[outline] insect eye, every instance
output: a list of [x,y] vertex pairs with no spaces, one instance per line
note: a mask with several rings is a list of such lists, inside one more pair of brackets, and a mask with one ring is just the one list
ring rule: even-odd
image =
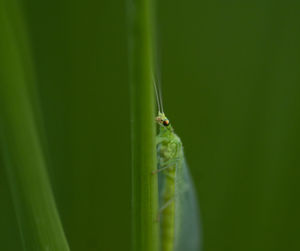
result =
[[163,123],[164,126],[168,126],[169,124],[169,120],[164,120]]

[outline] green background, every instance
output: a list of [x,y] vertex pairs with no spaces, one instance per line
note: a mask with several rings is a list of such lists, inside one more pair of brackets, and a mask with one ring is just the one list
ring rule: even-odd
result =
[[[250,251],[300,250],[300,218],[299,214],[300,176],[299,146],[300,138],[300,29],[300,4],[295,1],[254,0],[250,1],[195,0],[177,1],[166,0],[157,2],[157,15],[159,62],[165,111],[183,142],[187,159],[198,191],[201,210],[205,251]],[[130,164],[130,118],[128,72],[126,2],[105,0],[98,1],[58,0],[48,1],[20,0],[29,38],[38,84],[44,127],[44,144],[50,176],[58,207],[70,246],[72,251],[91,250],[130,250],[131,169]],[[22,250],[18,228],[4,171],[1,164],[0,171],[0,250]]]

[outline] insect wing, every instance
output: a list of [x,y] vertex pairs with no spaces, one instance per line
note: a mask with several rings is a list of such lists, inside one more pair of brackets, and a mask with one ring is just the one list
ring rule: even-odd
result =
[[185,159],[182,163],[182,168],[177,168],[176,177],[175,190],[176,194],[175,203],[175,246],[174,251],[200,251],[202,239],[201,238],[201,230],[200,226],[199,209],[195,189]]

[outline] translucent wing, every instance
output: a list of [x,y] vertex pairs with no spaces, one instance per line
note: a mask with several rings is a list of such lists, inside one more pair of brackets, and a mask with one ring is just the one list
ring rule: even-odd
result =
[[175,191],[176,195],[175,202],[175,246],[174,251],[200,251],[202,242],[199,213],[199,209],[196,195],[194,185],[190,176],[189,170],[185,160],[181,162],[182,166],[181,168],[177,168],[176,176]]
[[[181,159],[177,163],[175,185],[175,196],[174,200],[175,206],[175,236],[174,251],[201,251],[202,241],[202,235],[199,214],[199,209],[195,190],[194,185],[191,178],[188,167],[185,160]],[[163,193],[165,182],[165,173],[160,172],[158,176],[159,196],[159,204],[163,206]],[[163,168],[158,161],[158,169]]]

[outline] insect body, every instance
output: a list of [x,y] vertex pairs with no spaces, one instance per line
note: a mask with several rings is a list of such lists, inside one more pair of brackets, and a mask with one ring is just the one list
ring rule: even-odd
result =
[[172,126],[164,114],[159,112],[156,122],[160,125],[159,132],[156,139],[157,141],[157,152],[159,179],[160,203],[160,209],[159,213],[161,225],[161,251],[199,251],[198,209],[193,187],[184,158],[183,148],[180,138],[175,134]]

